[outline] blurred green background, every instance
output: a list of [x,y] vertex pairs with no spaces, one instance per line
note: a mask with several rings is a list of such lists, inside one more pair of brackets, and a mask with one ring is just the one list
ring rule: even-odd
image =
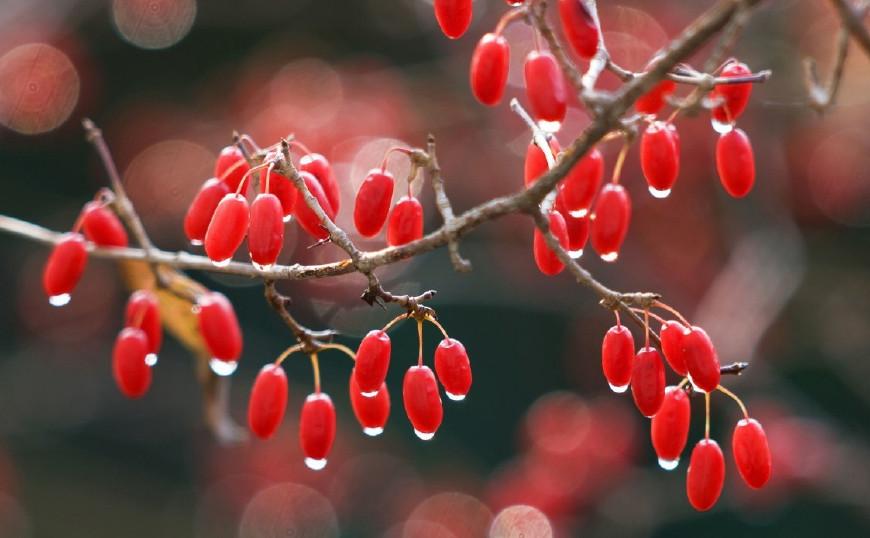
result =
[[[392,415],[385,434],[371,440],[360,433],[347,399],[348,362],[341,354],[323,356],[324,386],[338,406],[339,432],[330,462],[322,473],[305,469],[297,439],[298,410],[313,381],[306,360],[290,359],[291,398],[283,427],[274,440],[221,447],[205,429],[191,357],[174,340],[165,343],[149,394],[140,401],[127,401],[115,390],[109,358],[127,294],[112,263],[93,259],[68,308],[50,308],[39,285],[46,248],[11,236],[0,237],[0,290],[0,537],[274,536],[487,536],[494,516],[507,506],[532,505],[541,513],[512,508],[497,520],[498,530],[536,523],[560,536],[815,536],[835,530],[870,535],[870,393],[868,389],[870,159],[868,59],[853,47],[837,105],[822,118],[803,105],[802,58],[815,57],[823,74],[831,67],[837,20],[826,2],[767,2],[754,16],[733,53],[755,69],[772,68],[772,81],[757,87],[740,125],[752,137],[759,173],[755,189],[745,200],[731,200],[719,186],[712,157],[716,137],[705,116],[679,118],[683,170],[672,197],[658,201],[647,194],[633,147],[623,177],[636,209],[619,263],[605,264],[588,251],[581,262],[615,290],[654,290],[713,336],[723,362],[750,360],[746,375],[727,381],[765,426],[774,456],[774,477],[764,491],[750,491],[737,477],[728,447],[738,408],[723,395],[713,395],[713,436],[725,449],[728,476],[722,499],[710,513],[696,514],[685,499],[685,461],[673,473],[658,469],[648,439],[649,422],[636,412],[629,396],[611,394],[600,372],[600,340],[613,319],[565,274],[550,279],[538,274],[531,256],[532,223],[519,216],[484,225],[461,244],[475,271],[456,275],[442,250],[384,269],[380,276],[393,292],[440,291],[432,304],[449,333],[464,343],[472,359],[475,385],[465,403],[446,402],[445,421],[433,442],[415,438],[398,401],[403,371],[414,359],[416,334],[409,323],[393,331]],[[168,250],[187,248],[181,226],[184,210],[236,129],[265,146],[290,133],[332,160],[343,191],[338,223],[348,229],[355,188],[391,144],[422,146],[429,131],[436,135],[448,190],[457,211],[520,188],[527,130],[505,103],[522,95],[522,60],[533,44],[530,29],[519,22],[506,31],[513,52],[506,101],[492,110],[475,103],[467,85],[468,64],[473,46],[507,8],[502,1],[476,1],[473,26],[461,40],[449,41],[439,32],[429,3],[419,0],[306,1],[136,0],[4,0],[0,6],[0,212],[59,230],[69,229],[81,207],[107,180],[78,123],[87,115],[103,128],[136,206],[157,245]],[[602,22],[610,52],[625,67],[638,69],[711,1],[602,2]],[[230,296],[243,323],[246,350],[231,387],[232,415],[244,422],[249,388],[258,369],[292,343],[292,336],[268,307],[256,282],[195,273],[196,279]],[[399,312],[368,307],[358,299],[365,280],[353,275],[332,280],[283,284],[299,319],[312,328],[335,327],[349,346]],[[334,246],[307,249],[310,240],[290,225],[282,261],[313,263],[341,258]],[[559,134],[564,146],[589,122],[576,102]],[[427,184],[421,192],[429,231],[441,225]],[[695,398],[690,446],[703,434],[703,404]],[[620,145],[603,144],[608,174]],[[394,156],[389,167],[400,179],[408,164]],[[433,329],[426,333],[427,361],[438,340]],[[384,245],[378,238],[359,244],[374,249]]]

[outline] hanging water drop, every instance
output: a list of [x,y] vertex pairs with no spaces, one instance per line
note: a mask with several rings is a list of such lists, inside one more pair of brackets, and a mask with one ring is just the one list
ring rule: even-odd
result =
[[190,241],[190,244],[195,247],[199,247],[203,245],[203,241],[198,239],[194,239]]
[[145,362],[148,366],[152,367],[156,365],[158,361],[158,355],[154,353],[150,353],[145,356]]
[[617,259],[619,254],[616,250],[612,252],[606,253],[601,254],[600,257],[603,261],[608,262],[615,262]]
[[714,131],[720,134],[726,133],[730,131],[734,128],[734,124],[726,122],[719,122],[714,116],[711,120],[711,124]]
[[576,218],[582,218],[586,217],[589,213],[589,208],[585,208],[575,211],[570,211],[568,212],[571,217]]
[[57,307],[61,307],[69,303],[71,299],[71,295],[67,293],[63,294],[56,295],[49,297],[49,303],[53,306]]
[[415,427],[414,431],[415,435],[422,440],[426,441],[430,440],[434,437],[435,433],[436,432],[426,433],[422,432],[418,430]]
[[364,427],[363,429],[363,433],[369,436],[374,437],[379,435],[383,433],[384,429],[383,427]]
[[231,261],[231,258],[227,258],[227,259],[219,261],[216,261],[212,260],[212,264],[216,267],[219,268],[223,268],[228,266]]
[[210,359],[209,364],[210,369],[218,376],[228,376],[234,373],[238,365],[238,361],[225,361],[214,357]]
[[466,397],[465,393],[461,395],[448,392],[450,391],[445,391],[446,396],[451,400],[454,401],[463,401]]
[[658,463],[661,468],[667,471],[673,470],[678,466],[679,462],[679,458],[674,459],[670,460],[662,458],[658,458]]
[[569,256],[573,259],[577,259],[581,258],[584,252],[583,248],[578,250],[569,250],[568,252]]
[[321,470],[325,468],[327,464],[327,458],[317,459],[306,457],[304,460],[306,466],[311,469],[317,471]]
[[609,383],[608,384],[610,388],[613,392],[618,394],[623,393],[628,389],[629,385],[629,384],[619,386]]
[[667,198],[671,194],[671,189],[660,190],[653,187],[649,185],[648,189],[651,195],[656,198],[661,199]]

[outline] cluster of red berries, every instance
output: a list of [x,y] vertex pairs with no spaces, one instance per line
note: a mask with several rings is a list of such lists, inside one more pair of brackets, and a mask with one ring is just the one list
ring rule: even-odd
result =
[[[428,440],[433,438],[443,419],[443,409],[438,384],[439,380],[449,398],[456,401],[464,399],[470,389],[472,378],[469,358],[463,345],[457,340],[450,338],[439,322],[429,315],[417,317],[419,345],[418,363],[406,372],[403,384],[403,400],[406,413],[415,433],[420,439]],[[383,432],[390,413],[390,395],[385,381],[390,362],[391,341],[386,331],[397,322],[409,318],[410,314],[403,314],[390,322],[383,329],[370,331],[362,340],[356,352],[338,344],[323,344],[321,350],[335,349],[344,352],[356,362],[349,383],[350,399],[354,414],[367,435],[376,436]],[[264,366],[255,380],[249,401],[248,422],[251,431],[260,439],[267,439],[272,436],[282,422],[288,401],[288,382],[281,363],[292,354],[303,349],[303,345],[293,345],[273,362]],[[335,437],[336,427],[336,412],[330,397],[320,390],[318,353],[311,353],[311,360],[314,371],[314,392],[307,397],[302,407],[299,430],[300,441],[307,467],[316,470],[324,468]],[[422,327],[425,320],[437,325],[444,337],[436,349],[434,359],[436,376],[430,368],[423,364],[422,341]]]
[[[648,315],[647,311],[646,345],[636,352],[632,333],[619,322],[605,333],[602,346],[602,366],[604,375],[612,390],[620,394],[630,387],[635,404],[641,413],[651,419],[651,441],[661,467],[667,470],[676,468],[687,442],[690,422],[690,394],[693,389],[706,395],[706,435],[693,449],[687,473],[687,495],[692,506],[699,511],[709,510],[716,502],[724,485],[725,467],[724,456],[716,441],[709,438],[709,394],[716,389],[735,399],[745,415],[736,425],[732,438],[733,457],[741,477],[751,488],[761,488],[771,475],[771,457],[764,431],[759,423],[750,417],[741,399],[720,385],[720,366],[716,350],[710,338],[702,328],[691,325],[680,316],[681,321],[660,319],[662,326],[659,334],[661,353],[650,345]],[[662,354],[673,372],[684,378],[677,386],[667,386]]]
[[131,295],[126,306],[124,327],[115,340],[113,355],[113,375],[119,389],[127,397],[133,399],[142,397],[149,389],[152,379],[151,369],[157,362],[157,356],[162,343],[162,330],[158,299],[152,291],[142,289],[135,292]]

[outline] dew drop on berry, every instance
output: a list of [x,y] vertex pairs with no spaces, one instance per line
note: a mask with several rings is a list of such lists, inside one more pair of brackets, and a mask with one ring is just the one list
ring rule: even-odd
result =
[[418,430],[415,427],[414,431],[415,435],[422,440],[427,441],[433,439],[435,435],[435,432],[427,433],[422,432]]
[[581,258],[584,252],[584,249],[580,249],[578,250],[569,250],[568,252],[569,256],[573,259],[577,259]]
[[612,252],[606,253],[600,255],[600,257],[603,261],[608,262],[615,262],[618,258],[619,253],[616,251]]
[[609,388],[615,393],[620,394],[626,392],[630,385],[628,384],[618,386],[611,383],[608,383]]
[[145,362],[148,366],[152,367],[156,365],[158,361],[158,355],[154,353],[148,353],[145,358]]
[[466,398],[466,394],[454,394],[448,391],[445,391],[446,396],[451,400],[454,401],[462,401]]
[[714,131],[719,134],[724,134],[729,132],[734,129],[734,124],[730,122],[725,122],[717,120],[715,117],[711,117],[711,125]]
[[68,293],[63,293],[65,294],[60,294],[49,297],[48,301],[51,305],[56,307],[60,307],[64,306],[69,303],[71,299],[71,295]]
[[368,436],[375,437],[381,435],[384,431],[384,427],[363,427],[363,433]]
[[232,259],[228,258],[223,260],[217,261],[212,260],[212,264],[217,268],[223,268],[228,266]]
[[307,457],[304,460],[305,464],[309,469],[317,471],[321,470],[325,468],[327,464],[327,458],[316,459]]
[[190,244],[193,246],[198,247],[203,245],[203,241],[198,239],[193,239],[195,240],[190,240]]
[[572,217],[577,218],[581,218],[586,217],[589,213],[589,208],[585,208],[575,211],[569,211],[569,215]]
[[661,199],[667,198],[671,194],[671,189],[660,190],[653,187],[649,185],[648,189],[651,195],[656,198]]
[[209,362],[209,366],[213,373],[219,376],[225,377],[234,373],[238,366],[238,361],[225,361],[215,357],[212,357]]
[[542,130],[549,133],[556,133],[560,131],[562,125],[562,121],[553,121],[539,120],[538,125],[540,128]]
[[378,393],[377,389],[376,391],[368,391],[370,392],[361,391],[360,394],[364,397],[368,398],[372,398],[376,396]]
[[669,459],[658,458],[658,463],[660,467],[664,470],[669,471],[676,469],[678,465],[680,460],[679,458],[667,460]]

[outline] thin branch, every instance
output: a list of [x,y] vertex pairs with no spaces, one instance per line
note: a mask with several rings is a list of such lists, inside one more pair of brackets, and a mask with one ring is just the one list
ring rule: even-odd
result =
[[870,33],[863,22],[866,7],[863,2],[859,10],[854,9],[848,0],[830,0],[836,10],[837,10],[843,24],[852,36],[868,56],[870,56]]

